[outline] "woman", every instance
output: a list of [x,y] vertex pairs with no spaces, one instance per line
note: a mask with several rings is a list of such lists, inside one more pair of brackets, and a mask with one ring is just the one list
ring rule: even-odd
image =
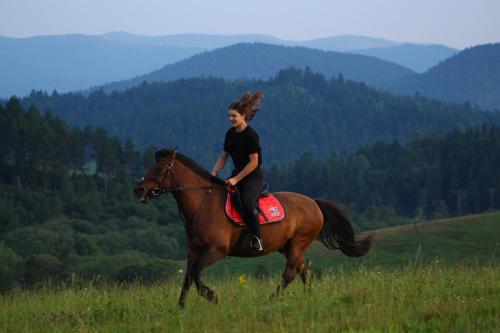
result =
[[243,211],[243,220],[253,234],[251,246],[259,251],[263,251],[262,243],[258,219],[258,213],[255,207],[263,184],[263,174],[260,167],[262,160],[258,136],[254,129],[247,124],[260,109],[260,101],[263,95],[259,92],[252,94],[247,92],[239,99],[230,104],[228,112],[229,120],[232,126],[226,133],[224,142],[223,151],[212,170],[211,173],[214,177],[225,165],[230,155],[234,165],[234,169],[230,177],[226,180],[226,184],[232,186],[236,186],[240,194]]

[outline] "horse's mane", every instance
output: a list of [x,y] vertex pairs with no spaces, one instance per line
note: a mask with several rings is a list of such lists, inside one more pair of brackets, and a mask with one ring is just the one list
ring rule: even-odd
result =
[[[177,152],[176,155],[176,160],[178,160],[187,167],[203,178],[211,181],[217,184],[225,185],[225,181],[216,176],[213,176],[206,170],[196,162],[190,158],[181,153]],[[158,162],[158,160],[168,156],[173,153],[173,149],[168,149],[164,148],[159,150],[155,152],[155,158]]]

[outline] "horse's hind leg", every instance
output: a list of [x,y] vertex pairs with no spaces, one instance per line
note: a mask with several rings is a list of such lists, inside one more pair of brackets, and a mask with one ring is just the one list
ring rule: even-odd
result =
[[309,270],[309,264],[305,260],[301,267],[300,266],[297,272],[298,272],[301,279],[303,283],[305,292],[311,292],[311,285],[307,286],[307,278]]
[[282,276],[282,281],[278,286],[274,295],[272,296],[279,296],[286,287],[292,282],[295,277],[296,273],[298,273],[305,284],[306,278],[307,270],[303,255],[303,250],[299,247],[295,246],[291,246],[286,254],[287,262],[285,270]]

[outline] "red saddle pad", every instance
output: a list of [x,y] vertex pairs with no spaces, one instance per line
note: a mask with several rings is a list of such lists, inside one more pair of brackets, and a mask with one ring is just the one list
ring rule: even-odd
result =
[[[262,224],[276,223],[284,219],[285,215],[284,209],[278,199],[274,195],[270,194],[265,197],[259,197],[259,206],[263,214],[259,214],[259,223]],[[241,216],[238,211],[234,207],[231,202],[231,196],[228,194],[225,207],[226,213],[229,218],[238,225],[243,226],[245,225]],[[262,215],[265,214],[265,217]]]

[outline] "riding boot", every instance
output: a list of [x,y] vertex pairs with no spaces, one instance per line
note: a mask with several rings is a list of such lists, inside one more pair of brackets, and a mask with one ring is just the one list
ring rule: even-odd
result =
[[259,212],[257,209],[253,209],[253,218],[251,230],[253,234],[251,242],[251,247],[255,249],[260,252],[263,251],[263,247],[262,242],[260,231],[259,216]]

